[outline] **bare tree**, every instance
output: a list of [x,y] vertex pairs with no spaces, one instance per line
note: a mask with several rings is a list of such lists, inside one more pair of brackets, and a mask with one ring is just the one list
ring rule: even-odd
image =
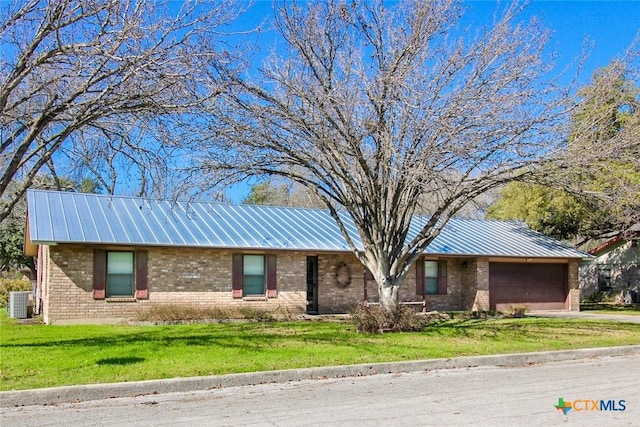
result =
[[581,101],[573,116],[572,128],[567,153],[562,162],[562,173],[550,175],[555,177],[553,185],[563,184],[566,189],[589,205],[596,207],[599,218],[594,218],[594,233],[597,237],[598,225],[603,233],[614,231],[625,232],[637,227],[640,222],[640,31],[636,40],[629,48],[624,56],[613,61],[606,67],[596,70],[590,83],[578,92]]
[[[327,0],[312,4],[280,3],[275,23],[284,41],[255,77],[227,75],[235,86],[217,105],[216,115],[225,121],[212,126],[209,151],[200,155],[202,168],[227,181],[250,175],[273,175],[286,177],[312,190],[326,205],[355,255],[374,275],[383,307],[393,309],[398,303],[398,290],[412,265],[453,215],[475,198],[501,184],[527,173],[559,147],[567,91],[560,90],[548,76],[549,68],[542,55],[548,33],[534,22],[519,21],[520,6],[511,3],[500,12],[490,28],[464,29],[458,26],[463,7],[453,1],[402,1],[387,7],[383,2]],[[347,216],[353,221],[362,244],[362,251],[345,226]],[[429,215],[415,217],[420,211]]]
[[[0,140],[0,221],[6,218],[41,169],[56,176],[56,168],[81,165],[109,191],[114,192],[116,170],[128,167],[135,168],[135,179],[141,182],[140,194],[148,191],[153,168],[164,170],[169,156],[161,133],[149,132],[163,126],[166,131],[175,119],[191,112],[215,93],[204,79],[218,63],[233,61],[220,44],[216,29],[236,17],[240,10],[229,1],[211,2],[187,1],[180,2],[148,0],[18,0],[0,3],[0,44],[3,50],[0,60]],[[22,184],[8,195],[9,184],[14,179]]]

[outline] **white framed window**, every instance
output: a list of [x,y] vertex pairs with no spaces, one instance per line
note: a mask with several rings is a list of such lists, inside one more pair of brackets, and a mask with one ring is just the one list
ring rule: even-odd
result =
[[110,252],[107,252],[107,264],[106,297],[132,297],[134,294],[134,252]]
[[424,262],[424,294],[430,295],[434,295],[439,293],[439,265],[438,261],[426,260]]
[[258,295],[265,295],[265,255],[243,255],[243,277],[242,281],[243,285],[243,296]]

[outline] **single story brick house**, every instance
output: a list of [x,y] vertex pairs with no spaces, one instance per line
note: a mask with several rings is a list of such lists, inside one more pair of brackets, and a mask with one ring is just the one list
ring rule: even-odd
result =
[[[359,301],[377,302],[377,286],[350,250],[333,219],[326,210],[227,204],[185,203],[138,198],[37,190],[27,193],[28,207],[25,252],[37,257],[37,298],[45,323],[124,320],[155,304],[185,304],[201,306],[254,306],[282,313],[343,313]],[[531,230],[521,223],[462,219],[453,219],[427,249],[407,277],[400,295],[402,302],[426,303],[427,310],[506,310],[511,306],[525,305],[532,309],[554,309],[579,310],[578,266],[587,254]],[[415,217],[413,226],[418,227],[425,217]],[[355,227],[348,227],[349,232],[356,236]]]

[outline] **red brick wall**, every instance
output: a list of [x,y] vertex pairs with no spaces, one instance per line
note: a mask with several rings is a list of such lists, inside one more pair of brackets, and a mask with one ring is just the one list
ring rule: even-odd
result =
[[[338,255],[323,255],[319,257],[319,313],[346,313],[356,303],[363,301],[365,297],[364,282],[364,268],[352,254],[342,254]],[[442,295],[426,295],[427,310],[461,310],[462,275],[460,259],[450,258],[447,262],[447,293]],[[416,295],[416,267],[412,266],[399,291],[399,301],[404,302],[422,302],[422,295]],[[335,274],[342,264],[346,264],[351,274],[351,281],[349,286],[341,287]],[[373,281],[368,281],[366,294],[368,302],[378,302],[378,293],[377,284]]]
[[364,301],[364,268],[354,255],[350,254],[320,254],[318,258],[318,309],[319,313],[346,313],[357,303]]
[[[123,320],[135,317],[136,313],[155,304],[182,304],[206,306],[248,306],[267,309],[284,314],[302,313],[306,307],[306,255],[299,252],[277,253],[277,297],[261,300],[233,299],[231,289],[232,251],[185,248],[144,248],[148,253],[148,276],[149,298],[145,300],[114,298],[94,301],[92,294],[93,272],[93,249],[76,245],[45,246],[43,264],[44,306],[43,315],[45,322],[50,323],[73,320],[100,319]],[[135,248],[122,248],[129,251]]]
[[[48,323],[87,319],[131,319],[139,311],[156,304],[182,304],[217,307],[248,306],[267,309],[284,314],[297,314],[306,311],[306,260],[308,254],[301,252],[273,252],[277,257],[277,297],[266,299],[245,298],[233,299],[232,291],[232,251],[190,248],[143,248],[148,254],[148,275],[149,299],[115,299],[94,300],[92,296],[93,270],[93,248],[76,245],[41,246],[38,263],[43,303],[43,318]],[[318,256],[318,308],[320,313],[347,313],[354,304],[365,300],[364,268],[352,253],[338,254],[312,254]],[[426,295],[426,310],[489,310],[488,258],[471,259],[447,258],[447,295]],[[422,295],[416,295],[416,269],[413,265],[399,292],[400,301],[422,302]],[[569,265],[569,294],[566,308],[574,310],[578,308],[579,296],[576,261]],[[367,296],[370,302],[378,301],[376,282],[368,281]],[[118,248],[133,251],[136,248]]]

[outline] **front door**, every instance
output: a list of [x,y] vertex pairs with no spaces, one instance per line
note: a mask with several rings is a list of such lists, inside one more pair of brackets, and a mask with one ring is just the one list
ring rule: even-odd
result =
[[307,256],[307,273],[306,277],[307,287],[307,313],[312,314],[318,314],[318,256]]

